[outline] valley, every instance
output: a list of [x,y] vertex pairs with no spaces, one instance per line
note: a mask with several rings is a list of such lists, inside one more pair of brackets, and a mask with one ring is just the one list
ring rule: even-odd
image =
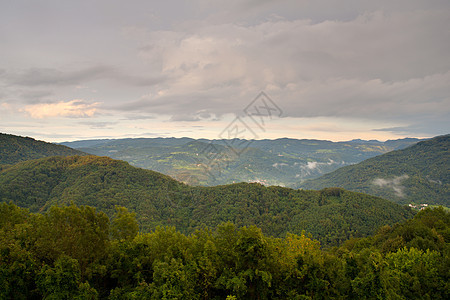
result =
[[[257,182],[267,185],[277,185],[289,187],[296,187],[297,183],[309,179],[315,178],[344,166],[355,164],[367,159],[390,151],[404,148],[417,143],[419,139],[411,139],[389,140],[385,142],[356,140],[345,142],[336,142],[316,140],[279,139],[273,140],[233,140],[228,143],[224,140],[216,140],[181,138],[164,138],[142,139],[98,140],[68,142],[62,144],[90,154],[109,157],[129,162],[133,166],[157,171],[191,185],[211,186],[243,182]],[[244,144],[244,149],[238,146]]]
[[[78,149],[17,136],[0,134],[0,270],[1,298],[26,298],[47,299],[47,295],[61,299],[158,299],[233,299],[286,298],[313,299],[348,297],[352,299],[396,297],[446,299],[448,295],[448,263],[450,212],[439,204],[448,205],[448,135],[418,142],[412,139],[384,142],[395,150],[373,157],[376,152],[391,149],[376,142],[353,141],[342,145],[324,141],[298,140],[254,141],[254,145],[232,159],[222,153],[237,152],[227,146],[227,141],[180,139],[143,139],[87,141],[74,142]],[[283,167],[301,165],[300,160],[309,169],[321,170],[314,175],[310,172],[299,184],[318,190],[296,189],[269,184],[273,178],[290,178],[293,169]],[[197,154],[220,159],[227,162],[217,182],[232,179],[237,183],[207,186],[208,181]],[[370,157],[316,178],[333,160]],[[173,170],[190,170],[183,181],[174,179]],[[146,164],[147,168],[136,167],[126,161],[107,157],[124,155],[135,164]],[[395,195],[364,188],[368,186],[384,187]],[[148,169],[152,165],[163,168],[168,175]],[[431,205],[401,205],[411,200]],[[239,183],[244,173],[254,178]],[[186,184],[196,174],[196,185]],[[194,155],[199,168],[192,168]],[[100,156],[87,154],[97,151]],[[353,185],[357,178],[360,185]]]

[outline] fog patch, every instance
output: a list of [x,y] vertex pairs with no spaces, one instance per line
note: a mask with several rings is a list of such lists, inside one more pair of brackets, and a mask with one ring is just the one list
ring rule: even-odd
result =
[[288,166],[288,164],[284,163],[274,163],[272,166],[272,167],[277,168],[285,166]]
[[403,175],[394,177],[395,178],[389,179],[377,178],[373,180],[373,184],[375,185],[383,188],[383,187],[392,189],[398,197],[405,197],[404,193],[405,187],[401,185],[402,182],[410,177],[406,174]]
[[442,181],[440,180],[434,180],[429,178],[429,176],[427,176],[428,181],[431,183],[442,185]]

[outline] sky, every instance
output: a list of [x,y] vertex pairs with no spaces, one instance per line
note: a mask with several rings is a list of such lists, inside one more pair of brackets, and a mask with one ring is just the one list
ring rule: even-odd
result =
[[450,0],[369,0],[277,0],[226,0],[210,1],[202,0],[130,1],[108,0],[34,0],[0,1],[0,132],[25,136],[52,142],[108,138],[164,137],[277,139],[283,137],[342,141],[360,138],[384,140],[408,137],[429,137],[449,133],[450,123]]

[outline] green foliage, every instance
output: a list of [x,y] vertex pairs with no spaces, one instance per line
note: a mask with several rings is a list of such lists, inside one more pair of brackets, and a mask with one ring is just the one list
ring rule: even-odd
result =
[[0,204],[0,227],[6,229],[6,228],[10,229],[16,225],[17,224],[23,223],[29,216],[29,211],[26,209],[21,208],[13,204],[12,202],[8,204],[4,202],[3,202],[1,203]]
[[[312,239],[304,232],[298,235],[289,233],[283,239],[267,236],[256,226],[239,227],[231,223],[223,223],[214,230],[206,229],[197,230],[192,235],[185,235],[170,227],[159,227],[148,233],[140,233],[133,238],[111,239],[109,233],[115,222],[104,222],[104,215],[89,207],[53,207],[42,215],[28,212],[11,204],[2,203],[0,207],[0,214],[6,216],[9,211],[11,216],[0,223],[0,298],[5,299],[364,299],[449,299],[449,241],[446,235],[450,227],[450,214],[443,209],[429,209],[422,211],[412,219],[394,226],[381,228],[375,236],[349,240],[340,247],[322,251],[318,241]],[[384,246],[386,241],[399,237],[412,242],[418,236],[422,237],[424,228],[433,232],[436,236],[429,239],[427,249],[419,249],[410,244],[393,243],[388,251]],[[134,215],[119,207],[116,216],[133,219]],[[77,234],[85,227],[86,237]],[[413,231],[407,239],[403,236],[406,231]],[[96,247],[85,247],[88,243],[97,243]],[[53,230],[50,235],[42,235],[46,230]],[[84,252],[70,249],[82,247]],[[63,241],[56,243],[54,235]],[[44,244],[51,245],[44,249]]]
[[446,283],[441,280],[435,280],[439,277],[439,265],[442,261],[441,253],[434,251],[426,250],[426,252],[413,248],[406,249],[406,247],[395,252],[387,254],[385,259],[387,264],[385,277],[386,288],[389,292],[389,296],[392,297],[411,299],[436,299],[441,297],[439,291],[444,291]]
[[380,229],[374,237],[348,241],[338,249],[334,249],[334,253],[346,260],[346,272],[351,279],[353,293],[360,298],[368,298],[373,297],[393,299],[445,299],[449,297],[449,288],[448,279],[450,278],[449,267],[450,240],[447,234],[450,227],[450,214],[442,208],[427,209],[418,213],[413,219],[392,227],[386,226]]
[[38,265],[35,258],[31,252],[23,248],[20,237],[5,237],[5,233],[2,227],[0,242],[0,299],[27,299],[33,296],[35,288],[34,278],[38,269]]
[[[408,209],[382,199],[337,188],[327,188],[320,191],[308,191],[243,183],[216,187],[190,187],[155,172],[131,167],[127,163],[104,157],[75,156],[43,158],[0,168],[0,299],[7,299],[450,299],[450,294],[450,213],[443,208],[425,209],[412,218],[413,213]],[[433,142],[419,145],[423,156],[436,148]],[[438,166],[430,161],[430,169],[437,170]],[[448,156],[448,149],[438,154]],[[283,148],[289,149],[290,141]]]
[[82,276],[84,276],[86,269],[88,265],[101,259],[105,256],[108,244],[109,228],[109,219],[105,214],[96,212],[94,208],[85,206],[77,207],[73,205],[66,207],[53,206],[47,213],[42,216],[37,216],[34,221],[35,225],[35,232],[32,234],[35,239],[32,249],[36,256],[41,260],[48,262],[53,261],[62,255],[67,255],[75,259],[79,262]]
[[298,186],[308,189],[321,189],[334,186],[343,188],[353,191],[374,195],[400,203],[423,203],[450,206],[450,135],[444,135],[418,143],[405,149],[390,152],[364,161],[358,164],[344,167],[321,177],[303,182]]
[[41,269],[37,276],[37,284],[38,288],[43,295],[45,299],[70,299],[72,295],[77,292],[81,276],[77,260],[71,258],[67,256],[60,256],[55,263],[53,268],[46,265]]
[[68,146],[57,145],[41,141],[38,141],[28,137],[23,137],[0,133],[0,170],[2,169],[2,165],[11,165],[23,161],[39,158],[62,155],[60,156],[83,155],[86,153],[67,147]]
[[53,268],[45,264],[35,278],[39,290],[42,294],[44,299],[97,299],[98,294],[96,290],[90,287],[89,282],[82,283],[80,269],[77,260],[68,256],[62,255],[56,261]]
[[190,187],[159,173],[130,166],[126,162],[113,160],[106,157],[83,156],[54,157],[22,162],[0,172],[0,200],[7,202],[12,201],[19,206],[28,208],[33,212],[45,211],[54,204],[63,205],[75,204],[92,206],[114,218],[111,233],[115,238],[122,239],[132,238],[137,230],[137,225],[131,222],[133,218],[125,209],[135,212],[139,225],[143,232],[149,232],[159,226],[174,226],[183,233],[188,234],[205,227],[213,228],[224,222],[230,221],[241,227],[255,225],[261,228],[263,233],[282,238],[287,232],[299,234],[304,230],[308,231],[325,246],[337,245],[348,238],[366,236],[373,233],[376,228],[386,224],[390,225],[414,216],[409,209],[379,198],[334,188],[325,189],[319,192],[243,183],[216,187]]
[[33,239],[28,235],[30,226],[26,223],[30,221],[30,215],[28,211],[12,204],[0,203],[0,287],[0,299],[26,299],[33,295],[33,290],[35,289],[34,278],[38,265],[34,256],[25,246]]
[[136,219],[136,213],[130,213],[126,207],[116,206],[116,214],[113,216],[111,224],[111,234],[114,239],[125,240],[131,240],[138,234],[139,226]]

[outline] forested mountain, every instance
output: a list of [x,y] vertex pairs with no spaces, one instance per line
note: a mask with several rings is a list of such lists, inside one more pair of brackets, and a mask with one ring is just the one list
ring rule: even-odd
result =
[[188,186],[160,173],[134,167],[123,161],[114,160],[106,157],[84,156],[61,157],[60,156],[22,162],[0,171],[0,200],[4,202],[12,202],[33,212],[43,212],[53,205],[67,205],[71,203],[78,205],[90,205],[110,216],[114,213],[115,205],[123,206],[135,212],[142,231],[149,231],[160,225],[173,225],[183,233],[191,233],[195,230],[206,226],[213,228],[223,222],[230,221],[239,226],[257,225],[267,234],[274,236],[284,236],[286,232],[299,233],[304,229],[327,246],[335,245],[352,236],[367,236],[380,226],[397,222],[410,218],[413,214],[409,209],[380,198],[338,189],[324,189],[320,191],[306,191],[272,186],[268,187],[258,184],[243,183],[212,187],[196,187]]
[[273,140],[244,140],[240,139],[226,140],[214,140],[183,138],[140,138],[136,139],[100,140],[93,140],[69,142],[63,144],[94,155],[105,156],[126,161],[135,166],[160,172],[192,185],[205,185],[209,186],[239,182],[258,182],[268,185],[295,186],[299,181],[311,178],[315,178],[344,166],[354,164],[364,160],[396,149],[400,149],[416,143],[419,139],[409,139],[391,140],[387,142],[355,140],[347,142],[335,142],[316,140],[301,140],[284,138]]
[[[268,187],[255,183],[240,183],[210,187],[189,186],[161,173],[134,167],[125,162],[105,157],[76,155],[44,157],[0,166],[0,299],[344,299],[449,299],[450,214],[441,208],[423,210],[415,215],[410,209],[380,198],[335,187],[327,187],[318,191],[298,190],[275,186]],[[386,155],[389,159],[372,164],[372,169],[389,163],[391,170],[413,171],[429,181],[448,188],[448,136],[443,136]],[[167,161],[188,162],[190,153],[201,153],[208,141],[184,139],[161,139],[161,145],[153,149],[154,153],[164,154],[164,147],[179,150],[166,157]],[[290,141],[283,146],[263,146],[250,147],[238,157],[249,155],[242,169],[269,164],[271,151],[281,158],[298,147]],[[407,195],[407,189],[401,189],[408,177],[395,173],[392,181],[385,177],[375,181],[380,187],[390,182],[392,188]],[[233,150],[222,140],[210,149],[208,155]],[[89,145],[106,145],[109,141],[90,141]],[[368,142],[352,141],[355,145]],[[286,145],[284,154],[278,153]]]
[[450,207],[450,135],[445,135],[421,142],[404,149],[390,152],[367,160],[355,165],[347,166],[316,179],[305,181],[299,186],[306,189],[321,189],[325,187],[340,187],[350,190],[374,195],[400,203],[417,203],[438,204]]
[[80,155],[84,155],[84,153],[78,150],[73,149],[66,146],[49,143],[42,141],[38,141],[29,137],[22,137],[8,134],[0,133],[0,165],[5,165],[14,164],[18,162],[34,159],[59,155],[63,156]]
[[266,236],[256,226],[238,227],[230,223],[224,223],[213,229],[201,229],[190,235],[185,235],[172,228],[157,228],[151,232],[138,234],[135,216],[122,207],[117,207],[112,219],[88,206],[53,207],[43,214],[33,214],[12,204],[0,203],[0,299],[241,299],[450,299],[450,275],[449,246],[450,214],[441,208],[421,211],[411,220],[392,226],[383,226],[375,236],[347,241],[343,246],[326,251],[320,249],[319,243],[304,234],[289,234],[281,238]]

